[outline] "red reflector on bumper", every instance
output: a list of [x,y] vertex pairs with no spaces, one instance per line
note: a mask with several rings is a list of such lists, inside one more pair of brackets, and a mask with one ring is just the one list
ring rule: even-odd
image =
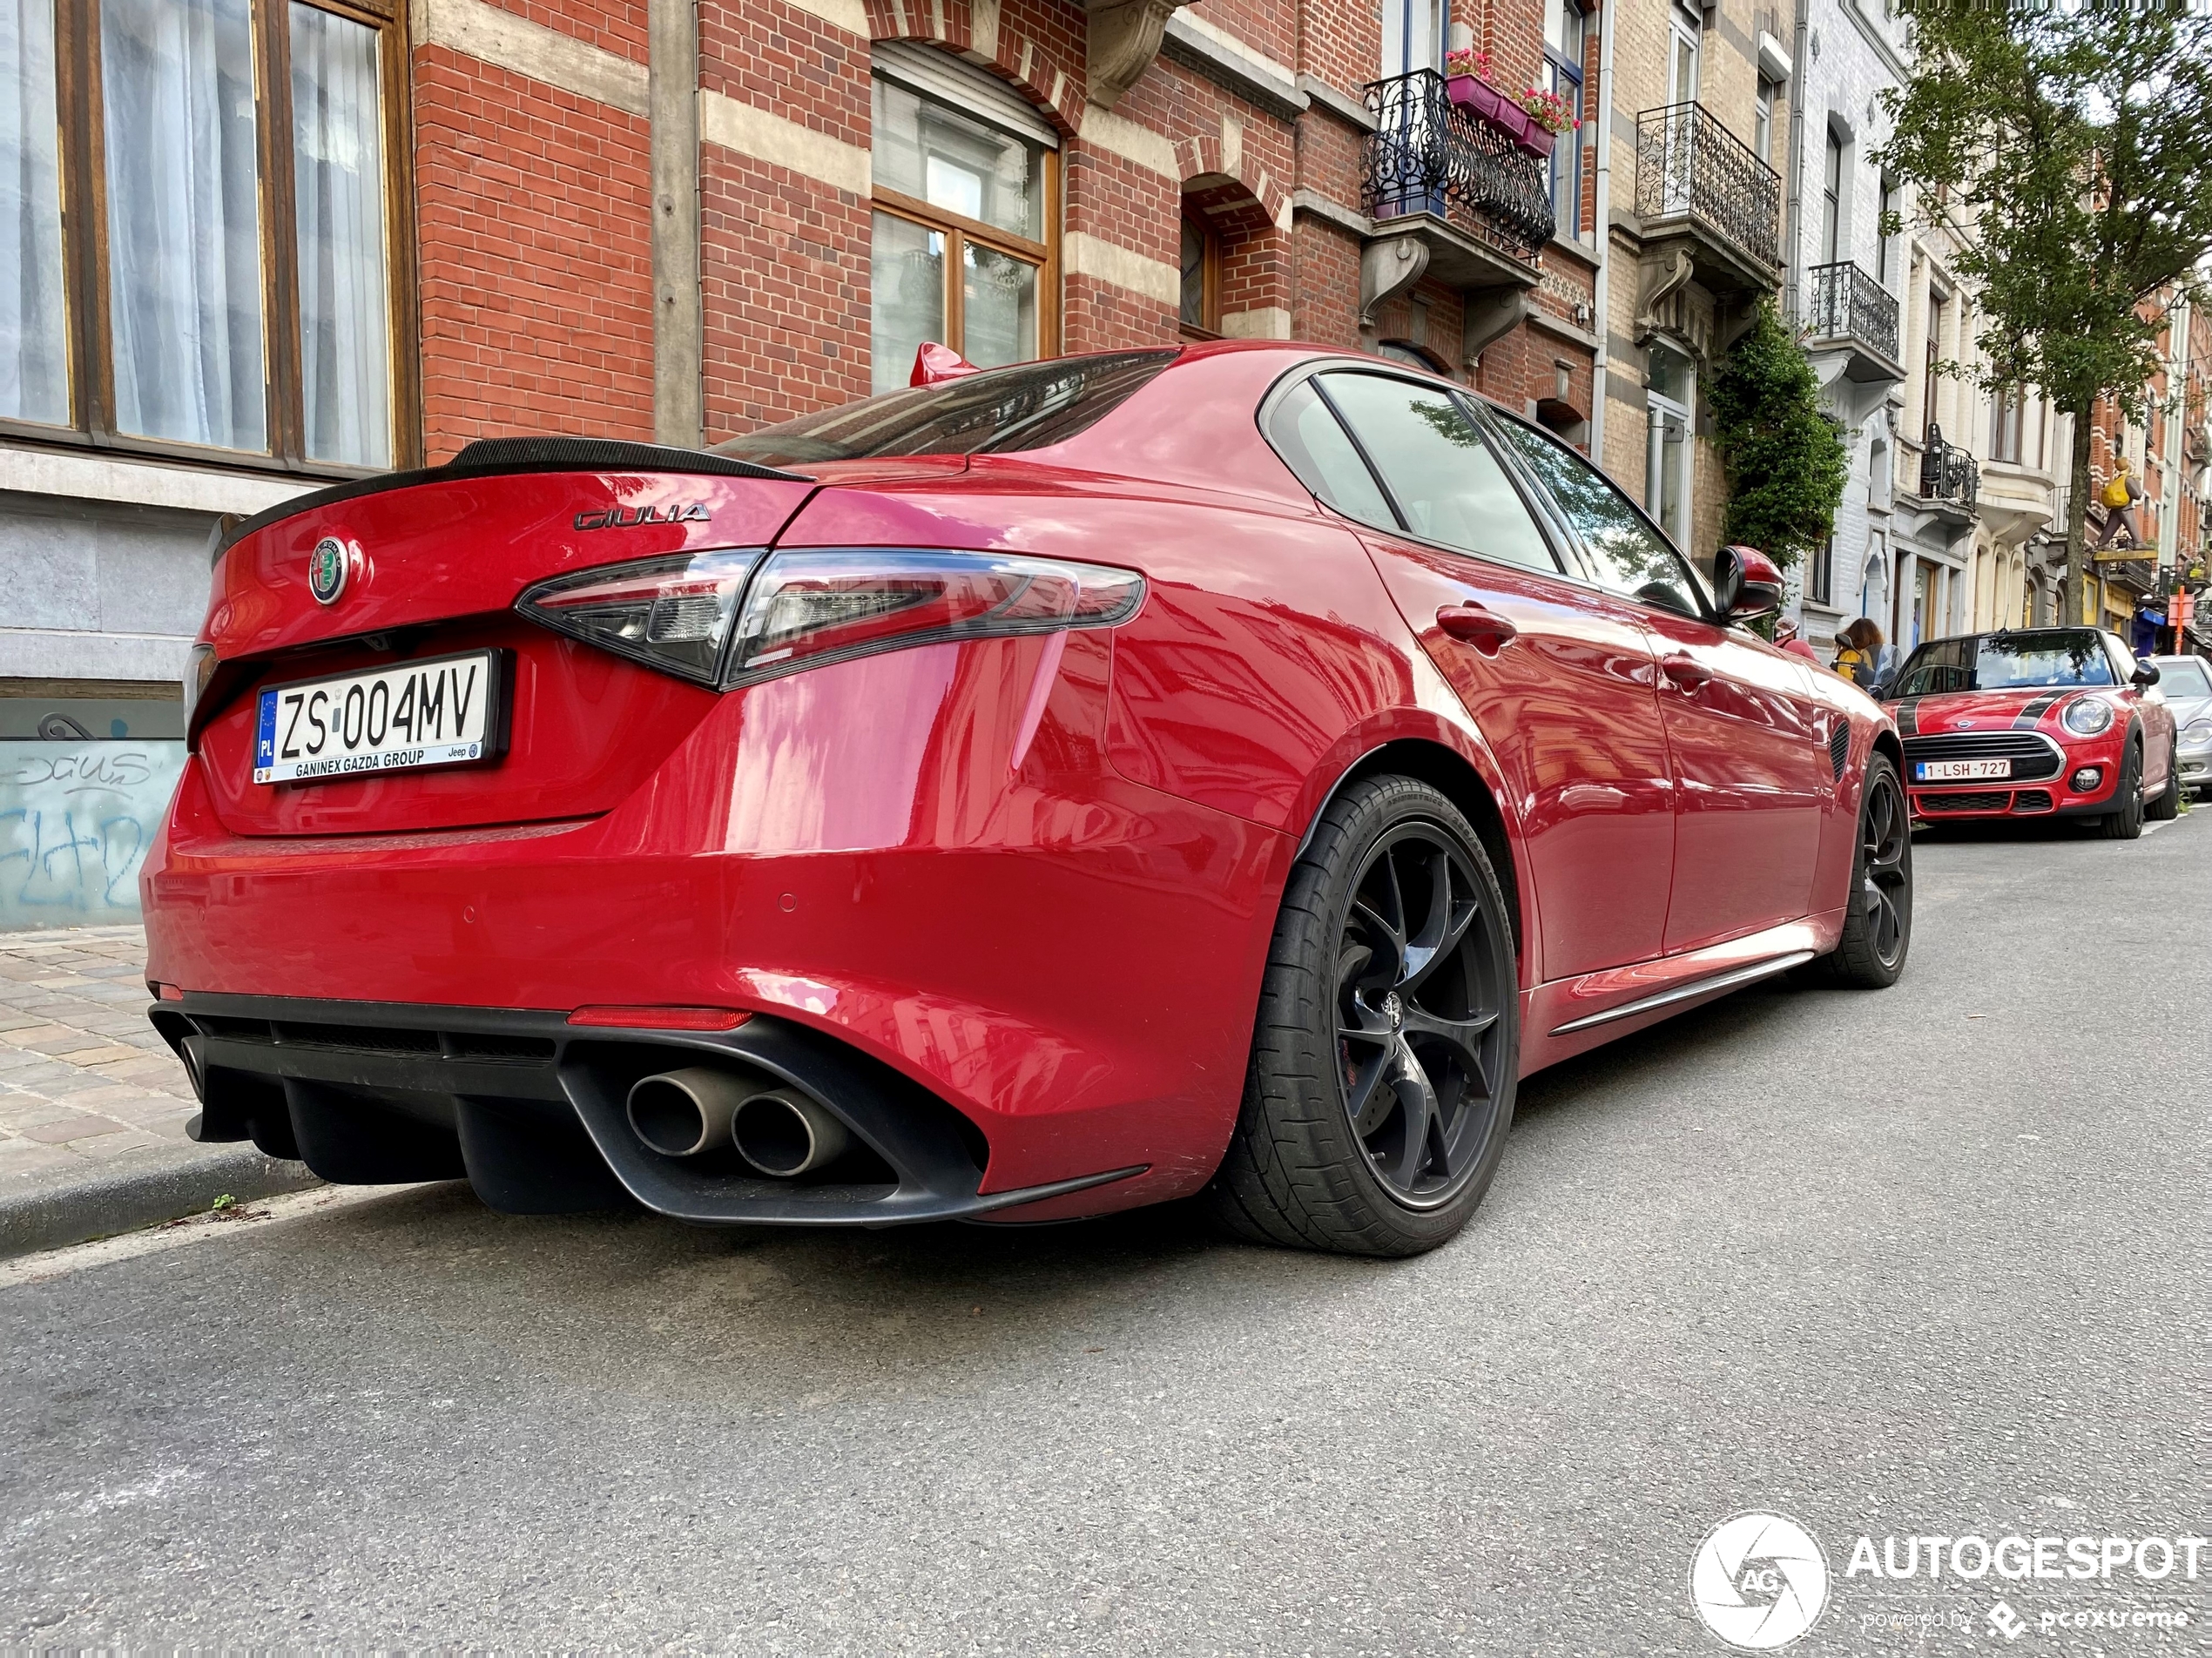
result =
[[718,1031],[734,1028],[751,1019],[750,1012],[722,1008],[688,1007],[588,1006],[574,1010],[566,1021],[570,1025],[624,1028],[649,1028]]
[[184,994],[179,987],[164,983],[155,982],[150,986],[159,1001],[181,1001]]

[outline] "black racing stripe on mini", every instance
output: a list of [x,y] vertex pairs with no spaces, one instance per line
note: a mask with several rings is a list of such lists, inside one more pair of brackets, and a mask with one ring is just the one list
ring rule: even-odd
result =
[[2020,709],[2012,726],[2013,730],[2033,730],[2039,725],[2042,716],[2062,699],[2066,692],[2054,692],[2032,699]]
[[1917,698],[1899,703],[1894,716],[1900,736],[1913,736],[1918,734],[1917,714]]

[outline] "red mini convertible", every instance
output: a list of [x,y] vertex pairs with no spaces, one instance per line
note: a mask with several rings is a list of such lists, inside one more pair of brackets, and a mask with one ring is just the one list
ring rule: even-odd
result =
[[2117,635],[2087,627],[2060,627],[1970,635],[1925,643],[1906,660],[1892,691],[1914,817],[1931,822],[2012,816],[2091,818],[2107,838],[2135,839],[2145,821],[2175,819],[2182,799],[2175,722],[2162,697],[2144,694],[2160,677],[2156,666],[2138,661]]
[[1777,603],[1774,567],[1746,549],[1696,571],[1609,482],[1547,434],[1438,381],[1373,361],[1268,343],[1078,357],[969,374],[794,421],[705,453],[575,439],[484,441],[441,467],[290,502],[227,535],[192,681],[191,760],[144,882],[158,1022],[201,1092],[200,1139],[246,1139],[341,1182],[461,1177],[500,1210],[546,1212],[631,1200],[695,1223],[870,1224],[946,1217],[1058,1220],[1209,1191],[1231,1226],[1278,1243],[1388,1255],[1433,1247],[1461,1226],[1499,1163],[1521,1075],[1754,980],[1815,962],[1850,984],[1892,983],[1910,942],[1912,870],[1897,731],[1855,688],[1732,625]]

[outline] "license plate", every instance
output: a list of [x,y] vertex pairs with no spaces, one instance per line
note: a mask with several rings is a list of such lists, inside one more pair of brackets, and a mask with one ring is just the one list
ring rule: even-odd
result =
[[1921,781],[1941,781],[2003,778],[2011,777],[2012,761],[2008,758],[1924,762],[1915,764],[1915,779]]
[[313,782],[367,774],[480,763],[497,758],[504,745],[502,652],[487,650],[262,689],[260,694],[253,771],[254,783]]

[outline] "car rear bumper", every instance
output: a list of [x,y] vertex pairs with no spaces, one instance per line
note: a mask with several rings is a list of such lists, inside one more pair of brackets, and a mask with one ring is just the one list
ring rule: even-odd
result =
[[[1043,1202],[1143,1175],[1140,1164],[987,1194],[981,1190],[988,1148],[971,1123],[907,1077],[787,1021],[760,1015],[728,1032],[577,1028],[556,1014],[190,994],[156,1004],[149,1016],[185,1062],[203,1105],[189,1130],[198,1141],[253,1140],[270,1156],[301,1158],[324,1179],[361,1184],[466,1176],[489,1205],[512,1213],[557,1212],[634,1201],[664,1215],[698,1223],[873,1226],[971,1217]],[[631,1130],[624,1106],[630,1086],[643,1076],[696,1066],[766,1078],[801,1091],[846,1125],[858,1146],[820,1179],[778,1180],[759,1175],[727,1148],[688,1159],[660,1156]]]
[[[234,835],[218,819],[194,756],[143,875],[151,980],[183,993],[186,1009],[234,997],[321,1003],[314,1022],[346,1023],[364,1003],[551,1023],[583,1006],[723,1008],[771,1017],[914,1082],[979,1129],[987,1154],[978,1197],[1026,1191],[1141,1166],[1144,1173],[1021,1210],[1022,1219],[1100,1211],[1187,1195],[1211,1176],[1236,1118],[1269,932],[1294,844],[1280,833],[1126,781],[1103,764],[1104,644],[1070,641],[1043,720],[1022,728],[1040,644],[1027,639],[904,652],[823,669],[725,697],[638,792],[592,819],[395,835],[276,837]],[[416,1091],[457,1100],[489,1096],[442,1074],[423,1076]],[[469,1121],[455,1107],[440,1119],[452,1134]],[[566,1084],[539,1105],[576,1104]]]

